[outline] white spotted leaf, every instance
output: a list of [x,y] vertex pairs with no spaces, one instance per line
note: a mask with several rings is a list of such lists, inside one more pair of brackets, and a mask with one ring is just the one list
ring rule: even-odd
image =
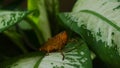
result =
[[103,61],[107,64],[114,67],[115,68],[120,68],[120,64],[119,66],[120,60],[120,2],[117,1],[119,0],[78,0],[74,7],[72,12],[68,13],[63,13],[59,14],[59,17],[62,22],[77,33],[82,36],[82,37],[93,51],[97,54],[96,55],[100,57],[102,61]]
[[80,41],[76,42],[71,42],[66,45],[66,48],[68,49],[64,49],[64,53],[65,57],[63,61],[62,59],[63,57],[60,52],[58,53],[50,53],[49,55],[44,58],[43,59],[39,66],[39,68],[92,68],[92,61],[90,56],[90,52],[88,48],[85,43],[82,43],[81,45]]
[[[46,55],[40,52],[32,53],[31,54],[27,54],[21,57],[17,57],[13,59],[11,59],[7,61],[0,63],[0,68],[92,68],[92,61],[90,56],[90,52],[88,48],[85,43],[82,42],[81,44],[81,41],[76,41],[78,42],[69,42],[65,47],[63,50],[64,51],[63,53],[65,57],[64,56],[64,61],[63,59],[62,61],[63,57],[60,52],[49,53],[49,55]],[[72,48],[67,48],[70,47]]]
[[1,32],[15,24],[19,22],[25,17],[27,16],[25,15],[27,15],[31,12],[25,11],[0,11],[0,32]]

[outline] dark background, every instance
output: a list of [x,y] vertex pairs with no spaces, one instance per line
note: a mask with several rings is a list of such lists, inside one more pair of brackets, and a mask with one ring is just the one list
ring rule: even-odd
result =
[[[1,9],[8,9],[6,10],[11,9],[13,9],[17,7],[16,5],[20,4],[19,8],[24,9],[26,9],[27,4],[27,0],[1,0],[0,5],[1,3],[2,7]],[[59,0],[60,2],[60,11],[64,12],[67,11],[68,12],[69,10],[70,12],[73,6],[76,1],[77,0]],[[9,7],[8,8],[8,6],[9,6]]]

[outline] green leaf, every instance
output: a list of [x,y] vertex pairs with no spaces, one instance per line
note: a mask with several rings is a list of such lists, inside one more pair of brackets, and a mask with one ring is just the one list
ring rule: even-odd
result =
[[[63,60],[63,55],[62,57],[61,53],[55,52],[57,53],[49,53],[49,55],[47,56],[45,56],[45,59],[44,57],[41,63],[40,62],[39,68],[92,68],[92,64],[90,54],[90,52],[88,48],[85,43],[81,43],[83,44],[79,43],[82,42],[80,40],[76,42],[69,42],[66,46],[66,47],[64,47],[68,49],[65,49],[64,48],[64,52],[63,53],[65,57],[63,61],[62,58]],[[67,48],[69,47],[71,48]]]
[[[27,54],[20,57],[17,57],[13,59],[8,60],[4,62],[0,63],[0,68],[92,68],[92,64],[90,54],[90,52],[88,48],[84,42],[83,43],[83,40],[81,44],[81,40],[76,41],[78,42],[69,42],[66,46],[63,53],[65,57],[64,56],[64,61],[63,59],[62,61],[63,57],[60,52],[49,53],[49,55],[44,56],[45,54],[38,52]],[[68,47],[72,47],[72,49],[70,48]],[[67,49],[68,51],[65,50]]]
[[40,44],[42,44],[46,41],[49,40],[47,39],[51,37],[51,33],[49,23],[47,16],[47,13],[45,5],[45,0],[33,0],[35,1],[31,0],[28,0],[28,10],[31,10],[29,11],[34,10],[36,11],[32,12],[34,13],[28,16],[30,17],[28,17],[30,21],[33,21],[31,22],[30,23],[33,28],[34,28],[39,40]]
[[0,32],[1,32],[15,24],[22,20],[25,16],[26,18],[26,14],[27,15],[31,12],[25,11],[0,11]]
[[20,28],[20,29],[27,30],[33,29],[32,28],[31,26],[27,21],[23,20],[18,24]]
[[78,1],[74,7],[73,12],[69,13],[61,13],[59,16],[59,17],[63,22],[65,24],[70,28],[80,35],[81,35],[84,40],[86,41],[89,46],[103,61],[112,66],[115,68],[119,68],[120,67],[119,62],[120,64],[120,36],[119,38],[120,32],[120,23],[119,25],[120,11],[119,13],[120,9],[119,6],[120,6],[119,2],[111,0],[93,0],[96,2],[92,2],[91,0],[78,0]]
[[18,57],[12,58],[11,59],[0,63],[0,68],[34,68],[34,66],[38,60],[41,61],[41,60],[44,56],[45,54],[38,52],[33,52],[35,53],[31,53],[23,55]]

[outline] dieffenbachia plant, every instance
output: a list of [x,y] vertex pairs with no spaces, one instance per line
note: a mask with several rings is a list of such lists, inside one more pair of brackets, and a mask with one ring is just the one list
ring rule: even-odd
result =
[[9,68],[7,67],[12,68],[92,68],[92,61],[90,56],[90,52],[87,46],[86,47],[86,43],[85,43],[79,39],[80,40],[73,41],[68,43],[63,50],[64,57],[64,61],[63,58],[63,57],[60,52],[49,53],[49,55],[45,55],[44,53],[38,52],[27,54],[20,57],[14,58],[4,62],[0,63],[0,67],[3,68]]
[[31,12],[25,11],[6,11],[0,10],[0,32],[1,32],[15,24],[19,22],[29,14]]
[[19,34],[15,32],[11,32],[7,31],[4,30],[8,30],[8,28],[13,26],[14,25],[18,23],[22,20],[29,14],[32,12],[28,11],[6,11],[0,10],[0,33],[4,31],[6,31],[3,33],[5,34],[10,38],[11,38],[12,41],[20,48],[23,53],[26,53],[27,51],[23,45],[22,43],[24,43],[19,39],[21,38]]
[[44,0],[33,0],[35,1],[31,0],[28,0],[28,10],[31,10],[29,11],[34,10],[35,10],[32,15],[30,15],[29,14],[28,19],[33,22],[31,24],[35,30],[37,36],[40,44],[42,44],[46,41],[49,40],[47,39],[51,37],[50,25],[48,24],[50,24],[47,16],[48,14],[47,13],[47,9],[45,5],[46,1]]
[[99,58],[100,58],[107,64],[114,67],[115,68],[120,68],[120,64],[119,66],[120,60],[120,28],[120,2],[117,0],[78,0],[74,7],[72,12],[68,13],[63,13],[59,14],[59,17],[65,25],[66,25],[80,35],[88,45],[96,54]]
[[[64,56],[65,56],[63,61],[62,59],[63,57],[60,52],[50,53],[47,57],[44,53],[40,52],[32,53],[23,55],[23,56],[18,57],[9,59],[9,60],[2,62],[0,62],[0,68],[92,68],[92,62],[89,49],[88,48],[85,42],[82,41],[82,44],[81,41],[82,40],[78,40],[74,41],[68,42],[66,46],[63,50]],[[31,10],[29,11],[36,9],[33,11],[33,14],[26,18],[24,18],[33,22],[31,23],[30,21],[31,26],[33,26],[33,29],[38,29],[34,31],[41,31],[39,32],[43,31],[43,34],[45,39],[49,37],[50,37],[50,35],[49,30],[43,28],[48,28],[48,24],[46,16],[46,12],[44,4],[44,0],[40,0],[31,1],[33,0],[28,0],[28,10]],[[27,15],[28,15],[28,12],[24,11],[4,11],[2,12],[1,10],[0,23],[1,21],[0,26],[1,26],[0,29],[2,31],[6,29],[7,30],[9,26],[10,27],[19,22]],[[20,41],[21,37],[21,35],[15,32],[15,33],[13,32],[5,31],[5,34],[9,36],[15,43],[19,45],[19,46],[25,54],[26,53],[26,49],[23,48],[25,47],[21,47],[21,46],[23,42]],[[40,36],[40,33],[36,33]],[[45,34],[47,31],[47,35]],[[42,28],[44,26],[46,27]],[[47,25],[45,25],[46,23]]]

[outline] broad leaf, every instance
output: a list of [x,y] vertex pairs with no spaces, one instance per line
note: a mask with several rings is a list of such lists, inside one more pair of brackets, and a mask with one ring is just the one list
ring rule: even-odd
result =
[[90,52],[85,43],[82,43],[81,45],[80,41],[76,42],[71,42],[67,44],[64,50],[64,53],[63,53],[65,56],[64,60],[62,60],[63,56],[62,57],[61,53],[51,53],[47,56],[44,58],[43,59],[39,66],[39,68],[92,68],[92,64],[90,54]]
[[39,52],[34,52],[36,53],[25,54],[25,55],[13,58],[11,58],[11,59],[4,62],[1,62],[0,64],[0,68],[34,68],[34,66],[38,60],[42,61],[41,60],[44,56],[44,54]]
[[[64,56],[64,61],[63,59],[62,61],[63,57],[60,52],[50,53],[43,58],[44,54],[40,53],[41,52],[35,53],[34,53],[27,55],[27,54],[21,57],[18,57],[14,59],[11,59],[0,64],[0,68],[9,68],[7,67],[12,68],[92,68],[92,64],[90,54],[90,52],[88,48],[85,43],[82,42],[82,43],[79,41],[75,42],[69,42],[66,46],[63,53],[65,57]],[[69,48],[70,47],[72,48]]]
[[51,33],[49,23],[47,16],[47,13],[45,5],[45,0],[33,0],[35,1],[31,0],[28,0],[28,10],[31,10],[29,11],[34,10],[35,10],[33,14],[29,15],[29,19],[33,22],[30,22],[31,25],[35,30],[39,40],[40,44],[42,44],[46,41],[49,40],[47,39],[51,37]]
[[120,18],[120,10],[119,5],[120,7],[120,2],[115,1],[111,0],[78,0],[78,1],[74,7],[73,12],[69,13],[61,13],[59,16],[59,17],[64,23],[65,24],[77,33],[82,36],[83,39],[87,42],[89,46],[103,61],[112,66],[116,68],[118,68],[120,67],[119,62],[120,64],[120,36],[119,38],[120,32],[120,22],[119,24]]
[[22,20],[25,16],[29,14],[31,12],[25,11],[0,11],[0,32],[1,32],[6,29],[15,24],[16,23],[17,23]]

